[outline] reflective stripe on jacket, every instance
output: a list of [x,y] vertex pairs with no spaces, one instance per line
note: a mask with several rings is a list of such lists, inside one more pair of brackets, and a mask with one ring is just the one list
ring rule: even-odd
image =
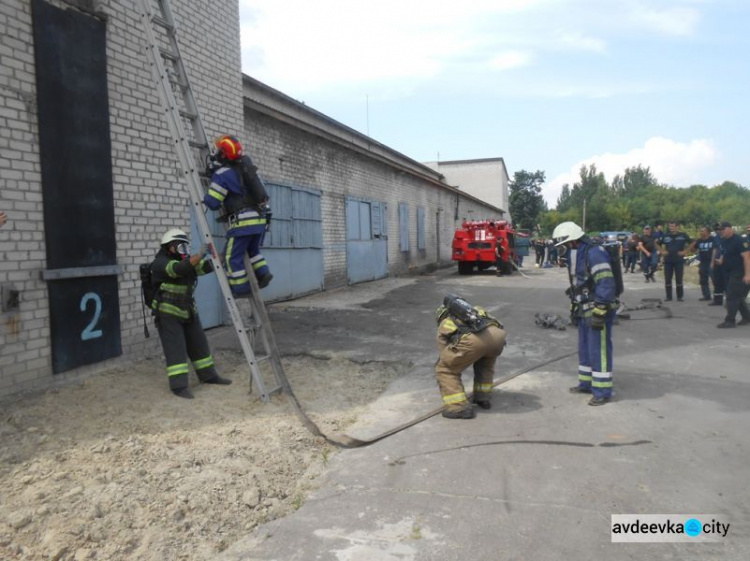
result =
[[156,315],[166,315],[185,320],[197,313],[193,296],[194,289],[197,283],[197,277],[213,271],[213,266],[210,260],[203,258],[194,268],[190,263],[189,259],[182,259],[176,255],[170,254],[167,250],[162,248],[157,255],[152,264],[152,276],[154,284],[157,288],[156,295],[151,304],[151,308]]

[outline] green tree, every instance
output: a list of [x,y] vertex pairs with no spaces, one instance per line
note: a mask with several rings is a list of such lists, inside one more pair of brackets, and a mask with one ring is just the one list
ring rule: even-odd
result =
[[572,203],[570,189],[569,184],[565,183],[562,187],[561,193],[557,201],[556,209],[560,212],[564,212],[570,208]]
[[514,179],[509,183],[510,195],[510,212],[516,228],[533,230],[538,223],[540,214],[548,209],[541,193],[543,184],[545,180],[545,172],[538,170],[534,174],[522,169],[514,173]]

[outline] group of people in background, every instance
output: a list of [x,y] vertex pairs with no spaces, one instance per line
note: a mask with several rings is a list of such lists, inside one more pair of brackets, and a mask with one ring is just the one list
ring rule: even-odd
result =
[[[640,271],[646,283],[656,282],[655,274],[660,270],[664,273],[665,301],[684,301],[684,269],[686,262],[698,261],[701,293],[700,301],[708,302],[710,306],[726,306],[727,313],[724,319],[717,327],[726,328],[750,324],[750,312],[746,300],[750,286],[750,224],[743,234],[737,234],[729,221],[701,227],[697,239],[693,239],[679,228],[679,222],[668,222],[666,232],[662,224],[644,226],[641,233],[633,233],[626,239],[613,243],[595,236],[590,239],[596,244],[619,243],[623,272],[633,274]],[[565,267],[565,252],[559,252],[553,240],[539,238],[532,241],[536,256],[536,267]],[[741,317],[738,322],[736,317],[739,312]]]
[[[716,223],[712,228],[705,226],[700,228],[698,238],[694,240],[679,230],[679,223],[669,222],[667,233],[659,224],[654,231],[650,226],[644,226],[642,234],[633,234],[621,243],[623,272],[634,273],[639,266],[646,282],[655,282],[654,275],[662,265],[665,285],[665,301],[673,301],[673,279],[675,283],[677,301],[684,301],[683,275],[686,259],[696,260],[699,266],[700,300],[708,302],[710,306],[723,306],[726,300],[727,315],[718,328],[730,328],[740,325],[750,324],[750,313],[746,301],[750,280],[750,252],[748,248],[749,224],[744,234],[736,234],[730,222]],[[742,316],[740,320],[736,321],[737,312]]]
[[562,255],[552,239],[537,238],[531,242],[536,257],[535,266],[539,268],[564,267],[565,263],[564,251]]

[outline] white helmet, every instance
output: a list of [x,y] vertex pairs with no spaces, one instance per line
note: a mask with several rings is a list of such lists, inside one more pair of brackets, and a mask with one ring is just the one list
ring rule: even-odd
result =
[[189,241],[187,234],[182,230],[177,228],[174,228],[169,230],[162,236],[161,241],[162,246],[166,245],[172,242],[178,242],[187,244]]
[[560,223],[554,230],[552,236],[555,241],[555,245],[558,246],[565,244],[567,242],[577,240],[584,236],[585,232],[576,224],[571,221]]

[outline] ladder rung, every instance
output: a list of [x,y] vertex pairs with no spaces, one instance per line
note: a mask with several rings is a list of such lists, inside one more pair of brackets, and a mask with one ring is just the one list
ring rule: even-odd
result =
[[176,62],[180,60],[180,57],[176,54],[166,48],[160,47],[159,51],[162,57],[169,60],[173,62]]
[[256,356],[256,362],[258,362],[258,363],[262,361],[269,360],[271,357],[271,355],[262,355],[260,356]]
[[200,142],[193,140],[189,140],[189,145],[193,148],[204,149],[208,151],[210,151],[209,146],[205,143]]
[[283,390],[282,386],[278,386],[270,390],[267,390],[267,394],[270,395],[277,392],[282,392]]
[[183,110],[179,110],[179,114],[184,118],[188,119],[192,121],[196,121],[198,119],[198,115],[194,113]]
[[178,80],[174,80],[170,79],[169,81],[172,86],[175,86],[179,88],[184,91],[188,91],[189,87],[188,85]]
[[162,27],[170,32],[174,32],[174,27],[168,22],[160,16],[156,15],[152,15],[152,22]]

